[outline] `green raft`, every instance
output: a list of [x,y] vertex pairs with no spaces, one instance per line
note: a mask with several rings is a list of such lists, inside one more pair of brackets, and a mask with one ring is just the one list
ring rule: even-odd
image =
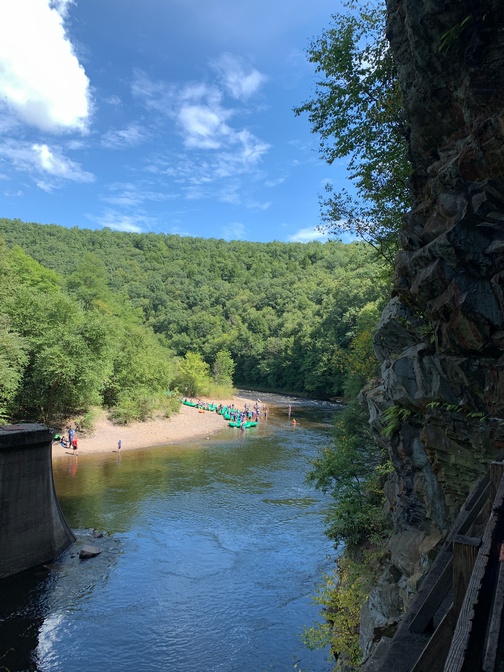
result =
[[[248,421],[243,424],[244,428],[245,429],[246,429],[257,426],[259,422],[255,421]],[[227,424],[231,427],[239,428],[241,427],[241,423],[239,422],[231,421]]]
[[182,403],[184,405],[186,405],[192,407],[197,407],[198,405],[198,403],[196,402],[192,402],[187,400],[183,400]]

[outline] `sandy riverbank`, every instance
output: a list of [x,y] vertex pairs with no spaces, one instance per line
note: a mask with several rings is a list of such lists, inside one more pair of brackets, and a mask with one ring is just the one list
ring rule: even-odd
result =
[[[180,412],[167,419],[156,419],[147,422],[135,423],[125,426],[115,425],[108,420],[106,412],[102,412],[95,424],[94,430],[88,434],[78,433],[78,453],[82,455],[94,453],[101,453],[117,451],[118,441],[122,441],[121,452],[141,448],[187,442],[195,439],[206,438],[226,427],[226,422],[221,415],[214,412],[200,412],[195,408],[181,405]],[[53,460],[68,455],[70,450],[61,446],[59,442],[54,442],[53,447]],[[235,396],[232,400],[219,400],[224,406],[232,403],[239,408],[243,408],[245,403],[250,400]]]

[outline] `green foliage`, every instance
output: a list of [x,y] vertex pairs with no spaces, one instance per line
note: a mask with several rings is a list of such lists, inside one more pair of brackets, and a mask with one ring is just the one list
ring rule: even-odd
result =
[[0,314],[0,421],[4,421],[9,417],[9,413],[22,379],[24,368],[28,360],[27,351],[28,346],[25,340],[17,333],[11,330],[8,317]]
[[235,370],[235,365],[230,352],[227,350],[221,350],[217,353],[212,369],[212,375],[214,383],[219,386],[228,387],[232,387],[234,370]]
[[168,418],[180,409],[180,403],[177,397],[156,393],[149,389],[138,387],[133,390],[123,391],[119,395],[116,405],[109,410],[109,417],[115,424],[127,424],[133,422],[144,422],[153,418],[157,415],[161,414]]
[[473,15],[471,14],[466,16],[462,22],[454,26],[448,31],[441,36],[438,50],[441,52],[446,53],[453,49],[459,51],[462,49],[463,43],[463,32],[474,19]]
[[160,398],[158,405],[158,412],[161,412],[165,418],[169,418],[180,411],[180,403],[179,394],[175,392],[169,393],[165,393],[165,396]]
[[322,218],[327,228],[334,231],[349,231],[357,234],[372,245],[391,263],[397,248],[397,235],[408,200],[408,178],[410,174],[405,137],[401,97],[396,71],[385,34],[385,8],[383,3],[349,1],[345,3],[349,12],[334,14],[331,27],[312,43],[308,51],[309,60],[316,65],[316,71],[320,78],[317,82],[314,96],[295,110],[296,114],[308,113],[313,132],[319,134],[321,157],[331,165],[336,159],[347,159],[349,176],[355,187],[355,194],[344,190],[338,193],[328,183],[326,198],[322,200]]
[[388,462],[374,442],[369,428],[367,414],[354,398],[339,414],[335,426],[335,439],[333,445],[323,449],[312,465],[308,478],[317,488],[332,496],[333,502],[327,515],[327,535],[337,543],[343,543],[348,547],[356,547],[371,536],[383,532],[384,522],[382,513],[383,497],[383,484],[387,469],[383,467]]
[[234,387],[230,385],[217,385],[212,381],[209,386],[206,396],[212,399],[218,400],[225,399],[230,399],[234,395],[236,391]]
[[112,407],[118,403],[119,398],[131,397],[135,398],[138,391],[149,390],[150,394],[158,395],[171,386],[175,373],[175,366],[170,351],[162,345],[157,337],[151,330],[136,324],[125,324],[121,323],[115,323],[115,341],[111,359],[112,369],[106,381],[106,386],[104,390],[104,400],[107,406]]
[[314,598],[314,602],[322,607],[321,614],[323,620],[311,627],[306,628],[303,634],[303,641],[310,649],[322,649],[329,645],[331,652],[338,661],[335,670],[357,669],[361,661],[361,653],[359,645],[360,616],[362,607],[368,599],[369,593],[376,580],[376,570],[383,555],[382,543],[378,539],[376,544],[370,544],[356,554],[345,553],[338,558],[335,570],[323,577],[323,581]]
[[[70,311],[78,321],[79,314],[104,326],[107,334],[99,355],[103,368],[95,392],[109,408],[116,404],[119,392],[139,387],[166,389],[175,385],[175,362],[189,352],[198,354],[218,378],[221,374],[215,368],[220,352],[228,352],[227,365],[234,364],[232,383],[261,390],[292,391],[325,397],[340,396],[346,392],[348,367],[359,368],[362,378],[371,366],[369,339],[362,333],[365,313],[381,310],[388,285],[382,264],[377,263],[373,251],[363,243],[344,244],[338,241],[305,244],[228,242],[221,240],[72,229],[0,219],[0,232],[12,247],[17,245],[57,278],[45,293],[52,296],[56,290],[73,306]],[[59,314],[50,330],[58,324],[69,330],[73,321],[69,314]],[[40,269],[29,277],[40,276]]]
[[200,355],[196,353],[188,352],[184,358],[178,364],[176,378],[177,387],[190,397],[208,394],[211,382],[210,371],[209,365],[204,361]]
[[74,419],[74,423],[77,430],[84,432],[92,432],[94,428],[100,409],[96,407],[91,407],[84,413],[80,416],[78,416]]
[[399,430],[403,423],[411,416],[412,412],[409,410],[396,405],[392,405],[384,411],[381,416],[385,424],[384,425],[381,432],[383,436],[390,437]]
[[133,422],[147,421],[153,417],[158,405],[158,397],[146,388],[135,388],[133,395],[131,391],[127,393],[124,392],[120,393],[116,404],[109,412],[109,418],[117,424],[127,424]]
[[[148,386],[158,394],[172,383],[174,372],[170,352],[150,330],[138,323],[138,318],[126,299],[113,297],[99,271],[100,264],[88,257],[88,275],[82,281],[80,295],[76,283],[71,284],[73,296],[68,294],[63,280],[56,271],[44,268],[17,245],[11,252],[0,240],[0,270],[3,280],[0,291],[0,415],[2,419],[41,420],[48,423],[59,422],[70,416],[77,416],[85,424],[91,421],[87,413],[93,406],[112,401],[119,388],[126,394],[142,386]],[[92,260],[99,280],[93,280],[89,264]],[[87,301],[83,297],[84,287],[89,292]]]
[[40,291],[47,292],[53,292],[61,287],[62,283],[62,277],[56,272],[44,267],[38,263],[32,258],[20,247],[15,245],[9,255],[9,263],[12,270],[18,280],[22,285],[35,288]]

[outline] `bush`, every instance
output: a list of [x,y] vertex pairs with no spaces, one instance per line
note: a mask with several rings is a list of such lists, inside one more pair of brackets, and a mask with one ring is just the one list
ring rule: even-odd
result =
[[116,424],[128,424],[132,422],[144,422],[153,418],[158,412],[167,418],[179,410],[180,406],[179,395],[173,392],[153,393],[145,388],[141,388],[137,390],[124,392],[118,396],[118,403],[109,410],[109,419]]
[[166,394],[162,397],[159,409],[163,414],[165,418],[171,417],[174,413],[178,413],[180,409],[180,401],[178,393],[171,392]]
[[142,422],[152,418],[155,411],[160,405],[160,401],[159,397],[144,389],[130,391],[119,395],[118,402],[109,412],[109,419],[118,424],[127,424],[133,422]]
[[97,408],[91,408],[86,412],[82,415],[75,419],[75,424],[77,430],[89,433],[93,431],[96,420],[101,410]]
[[373,575],[369,568],[375,563],[369,562],[370,558],[365,558],[357,561],[346,554],[338,558],[336,571],[324,576],[324,583],[320,586],[313,601],[322,606],[323,622],[312,627],[306,628],[303,634],[303,642],[309,649],[321,649],[329,645],[332,652],[338,660],[338,665],[335,669],[349,669],[349,666],[358,666],[361,658],[361,653],[359,645],[360,615],[362,607],[367,599],[373,582]]

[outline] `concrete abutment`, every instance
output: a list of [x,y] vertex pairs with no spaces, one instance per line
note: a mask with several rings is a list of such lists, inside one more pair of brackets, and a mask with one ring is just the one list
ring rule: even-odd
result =
[[0,427],[0,580],[53,559],[73,542],[75,538],[66,521],[62,512],[55,492],[52,468],[52,446],[53,432],[42,424],[24,424]]

